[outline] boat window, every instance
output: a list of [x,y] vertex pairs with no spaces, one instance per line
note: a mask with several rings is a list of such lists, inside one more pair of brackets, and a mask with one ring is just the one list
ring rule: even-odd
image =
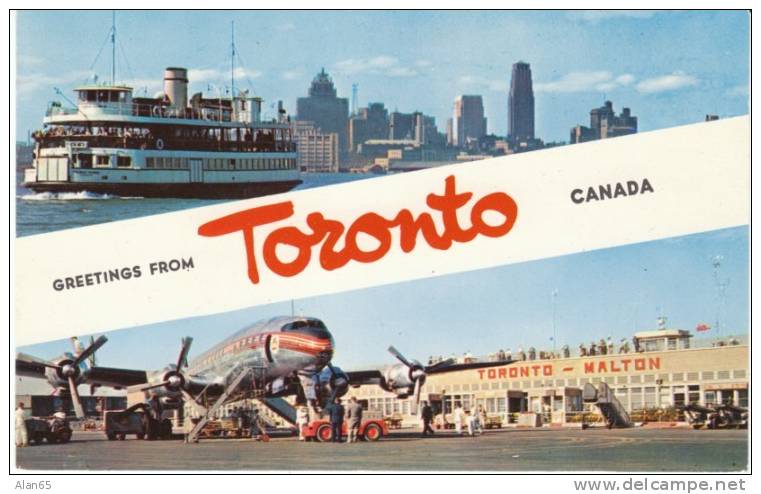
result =
[[117,167],[125,168],[129,168],[131,165],[131,157],[129,156],[118,156],[117,159]]
[[76,156],[79,163],[79,167],[82,168],[91,168],[92,166],[92,155],[88,154],[80,154]]
[[96,165],[101,166],[109,166],[110,164],[110,156],[106,155],[98,155],[96,158]]

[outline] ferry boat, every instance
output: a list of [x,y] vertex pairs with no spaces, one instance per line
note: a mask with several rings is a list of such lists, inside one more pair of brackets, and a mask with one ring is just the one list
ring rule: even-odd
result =
[[23,186],[37,192],[88,192],[137,197],[188,198],[246,198],[288,191],[301,183],[296,150],[289,119],[279,103],[277,118],[265,121],[261,116],[262,99],[243,92],[227,97],[207,98],[200,92],[188,99],[188,70],[171,66],[164,71],[164,91],[152,98],[133,95],[133,88],[112,83],[108,85],[87,85],[75,88],[77,99],[75,107],[66,108],[59,102],[50,103],[41,130],[34,133],[35,147],[32,167],[25,169]]

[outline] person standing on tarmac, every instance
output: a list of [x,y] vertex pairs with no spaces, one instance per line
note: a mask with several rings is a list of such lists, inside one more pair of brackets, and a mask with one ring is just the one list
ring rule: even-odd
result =
[[462,426],[463,428],[463,423],[466,419],[464,410],[460,404],[454,409],[454,422],[457,435],[462,435],[463,431]]
[[262,439],[262,434],[260,421],[259,412],[257,407],[253,407],[251,411],[250,426],[250,438],[257,441]]
[[299,441],[305,441],[304,431],[303,428],[308,425],[309,421],[309,414],[308,410],[306,406],[298,407],[297,412],[296,424],[298,429],[299,437]]
[[346,413],[348,433],[347,443],[355,443],[358,439],[358,435],[363,413],[362,406],[357,401],[356,397],[351,397],[347,410],[347,415]]
[[29,443],[28,438],[28,434],[26,424],[26,415],[23,403],[19,403],[15,413],[16,441],[16,447],[26,447]]
[[336,397],[333,404],[332,404],[327,407],[329,413],[332,433],[332,442],[336,442],[340,443],[342,438],[342,428],[345,412],[344,408],[341,404],[340,398]]
[[423,421],[423,429],[422,436],[424,437],[428,435],[429,432],[432,436],[435,433],[431,426],[431,423],[433,419],[433,411],[428,402],[424,402],[421,412],[421,417]]
[[[195,424],[189,414],[186,415],[183,420],[183,427],[184,443],[187,444],[190,442],[190,434],[194,428]],[[196,440],[193,442],[197,442],[197,438]]]
[[477,411],[477,421],[479,434],[483,434],[487,425],[488,418],[485,410],[482,405],[479,405]]

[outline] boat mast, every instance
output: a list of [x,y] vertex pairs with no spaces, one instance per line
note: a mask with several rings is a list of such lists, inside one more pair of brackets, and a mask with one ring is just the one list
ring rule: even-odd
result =
[[111,85],[115,86],[116,60],[116,34],[115,15],[115,11],[112,11],[112,22],[111,33],[112,55],[111,80]]
[[234,62],[236,53],[235,52],[234,23],[234,19],[231,23],[231,101],[235,102],[234,101],[235,97],[235,80],[234,76],[235,66]]

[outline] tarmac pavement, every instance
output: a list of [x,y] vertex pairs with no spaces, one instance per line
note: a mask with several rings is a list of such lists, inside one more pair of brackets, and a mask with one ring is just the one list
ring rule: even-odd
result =
[[360,442],[355,444],[305,443],[294,437],[273,438],[270,442],[256,442],[249,439],[206,439],[197,444],[183,444],[182,440],[148,441],[130,438],[124,441],[107,441],[103,432],[76,432],[69,444],[46,444],[16,449],[16,463],[20,469],[51,470],[288,471],[489,471],[512,472],[554,471],[670,472],[735,472],[748,470],[748,430],[645,429],[516,429],[488,431],[480,437],[459,437],[450,432],[439,432],[433,437],[421,438],[418,431],[393,431],[390,436],[374,443]]

